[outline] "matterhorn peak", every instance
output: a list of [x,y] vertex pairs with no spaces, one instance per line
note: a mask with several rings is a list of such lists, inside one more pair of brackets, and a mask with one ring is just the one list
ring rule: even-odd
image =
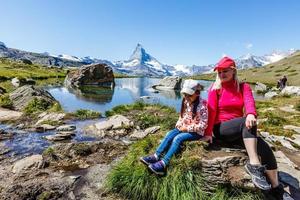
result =
[[139,43],[138,43],[133,53],[130,57],[130,60],[139,60],[141,64],[142,63],[143,63],[151,59],[151,56],[147,53],[146,52],[142,45]]

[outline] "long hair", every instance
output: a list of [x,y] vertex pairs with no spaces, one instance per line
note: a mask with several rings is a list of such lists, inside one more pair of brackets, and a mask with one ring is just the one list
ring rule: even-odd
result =
[[[222,87],[221,81],[219,76],[217,72],[215,82],[213,83],[212,90],[220,90]],[[233,78],[236,82],[235,81],[237,88],[238,93],[240,90],[240,82],[238,78],[237,71],[235,68],[233,68],[235,73],[234,73]]]
[[[196,117],[197,108],[200,102],[199,98],[200,94],[200,90],[196,90],[195,93],[197,93],[197,97],[195,101],[193,103],[192,101],[193,108],[193,112],[192,119],[194,119],[195,115]],[[183,116],[184,111],[185,113],[186,106],[184,102],[185,102],[185,98],[182,98],[181,108],[180,115],[182,119]]]

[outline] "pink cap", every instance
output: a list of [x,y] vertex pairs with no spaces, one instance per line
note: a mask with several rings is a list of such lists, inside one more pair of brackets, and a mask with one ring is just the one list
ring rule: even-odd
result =
[[236,68],[236,64],[235,64],[234,60],[228,57],[223,57],[216,65],[214,69],[214,71],[222,69],[225,69],[231,67]]

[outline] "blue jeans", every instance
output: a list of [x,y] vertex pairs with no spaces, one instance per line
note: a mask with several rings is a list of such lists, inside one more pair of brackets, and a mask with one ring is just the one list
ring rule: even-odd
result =
[[[184,132],[179,131],[177,128],[175,128],[167,133],[167,134],[159,146],[156,151],[156,154],[159,158],[163,152],[167,150],[167,152],[163,158],[162,159],[166,165],[168,165],[171,158],[179,149],[181,144],[185,141],[188,141],[199,140],[202,136],[196,133]],[[168,147],[168,151],[167,149]]]

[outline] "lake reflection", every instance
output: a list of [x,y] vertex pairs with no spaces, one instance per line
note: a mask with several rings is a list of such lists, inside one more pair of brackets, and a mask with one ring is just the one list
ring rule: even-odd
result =
[[[108,110],[118,105],[123,104],[130,104],[134,102],[144,96],[149,96],[153,99],[155,103],[159,103],[170,106],[175,107],[178,112],[181,105],[181,98],[180,91],[168,90],[170,91],[156,91],[150,87],[157,83],[161,80],[157,78],[119,78],[114,80],[116,84],[114,89],[107,89],[96,87],[91,87],[79,89],[71,89],[63,87],[53,88],[49,88],[47,89],[61,104],[65,111],[74,111],[78,109],[90,109],[99,111],[103,113]],[[208,81],[198,81],[205,86],[205,88],[201,95],[206,99],[207,97],[207,93],[206,91],[209,86],[212,83]]]

